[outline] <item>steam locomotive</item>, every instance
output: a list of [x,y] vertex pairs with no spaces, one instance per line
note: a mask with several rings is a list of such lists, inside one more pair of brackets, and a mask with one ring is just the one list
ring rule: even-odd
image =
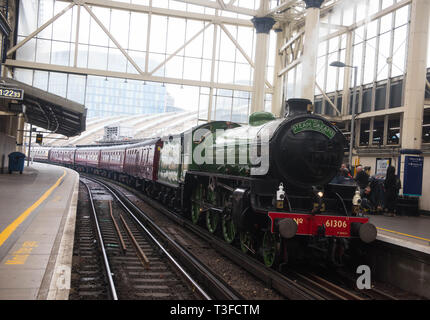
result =
[[355,244],[372,242],[376,237],[376,228],[360,215],[360,201],[356,186],[330,184],[340,168],[344,154],[345,138],[338,128],[324,118],[314,114],[311,102],[305,99],[291,99],[286,102],[287,112],[284,118],[276,119],[271,113],[258,112],[251,115],[247,126],[225,121],[215,121],[198,126],[180,134],[145,141],[137,144],[106,147],[76,148],[34,148],[31,155],[37,161],[43,161],[67,166],[82,172],[96,174],[126,183],[186,216],[195,224],[205,225],[210,233],[219,233],[227,243],[237,243],[243,252],[257,255],[269,268],[281,263],[291,262],[306,256],[320,255],[337,265],[342,264],[345,253]]

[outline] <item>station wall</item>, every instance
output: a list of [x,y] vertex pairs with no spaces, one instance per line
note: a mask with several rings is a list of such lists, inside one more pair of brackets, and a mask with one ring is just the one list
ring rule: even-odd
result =
[[16,150],[16,141],[15,137],[12,137],[4,133],[0,133],[0,170],[1,168],[5,174],[7,172],[8,162],[8,155]]

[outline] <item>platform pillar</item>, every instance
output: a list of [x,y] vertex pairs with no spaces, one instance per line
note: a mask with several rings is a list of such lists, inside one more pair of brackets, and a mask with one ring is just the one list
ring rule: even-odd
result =
[[413,0],[411,6],[410,32],[409,37],[407,67],[407,71],[405,87],[405,99],[404,103],[405,109],[403,120],[402,137],[402,149],[407,149],[420,150],[422,141],[422,126],[424,105],[426,82],[428,39],[429,17],[430,4],[428,0]]
[[275,31],[277,35],[277,41],[275,57],[274,75],[273,82],[273,87],[272,108],[272,112],[276,117],[282,116],[281,113],[283,102],[283,77],[278,76],[279,71],[282,69],[283,65],[282,66],[283,55],[279,51],[283,44],[285,37],[284,33],[282,29],[276,29]]
[[23,152],[25,148],[24,145],[24,138],[25,134],[24,130],[25,124],[25,119],[23,114],[22,113],[18,115],[17,129],[16,136],[16,151],[21,152]]
[[428,0],[412,0],[411,5],[410,30],[409,37],[407,67],[407,74],[405,80],[405,92],[403,122],[401,137],[401,154],[398,160],[398,173],[402,182],[402,189],[401,193],[405,195],[420,196],[421,192],[423,169],[421,145],[422,143],[422,126],[425,96],[427,65],[428,37],[430,9],[430,4]]
[[320,13],[320,8],[323,0],[304,0],[307,9],[306,12],[305,33],[304,50],[302,65],[302,91],[301,98],[308,99],[314,102],[315,90],[315,84],[317,64],[317,60],[319,37]]
[[[258,111],[264,111],[265,107],[264,105],[266,84],[267,69],[270,33],[275,21],[272,17],[254,17],[252,21],[256,30],[257,36],[255,48],[255,65],[253,83],[253,91],[251,109],[251,113]],[[261,0],[260,12],[266,12],[269,7],[269,1]]]

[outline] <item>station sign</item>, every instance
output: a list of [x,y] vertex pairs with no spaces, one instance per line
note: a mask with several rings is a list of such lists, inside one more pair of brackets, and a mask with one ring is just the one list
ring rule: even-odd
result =
[[43,135],[41,134],[37,134],[36,137],[36,144],[37,142],[40,146],[42,144],[43,140]]
[[423,169],[424,159],[422,156],[406,156],[404,166],[404,179],[403,194],[410,196],[422,196]]
[[1,98],[19,100],[23,100],[24,96],[24,91],[23,89],[11,88],[0,87],[0,96]]

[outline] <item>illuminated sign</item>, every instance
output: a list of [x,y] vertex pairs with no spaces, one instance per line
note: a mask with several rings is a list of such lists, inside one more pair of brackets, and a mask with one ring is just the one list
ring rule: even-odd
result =
[[41,144],[42,144],[43,140],[43,135],[41,134],[37,134],[36,137],[36,143]]
[[9,88],[0,87],[0,97],[8,99],[23,100],[24,95],[24,91],[23,89]]

